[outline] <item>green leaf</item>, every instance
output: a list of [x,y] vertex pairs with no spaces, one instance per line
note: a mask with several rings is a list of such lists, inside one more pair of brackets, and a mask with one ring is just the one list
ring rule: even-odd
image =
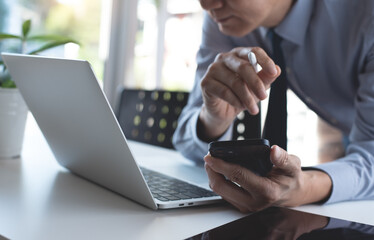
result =
[[8,71],[4,70],[5,71],[0,72],[0,83],[1,87],[8,88],[14,88],[16,87],[14,82],[11,79],[11,77]]
[[11,78],[11,77],[9,73],[10,72],[5,69],[4,68],[2,72],[0,72],[0,82],[5,82],[3,81],[10,80]]
[[16,88],[16,84],[10,79],[5,80],[3,83],[2,81],[1,87],[6,88]]
[[73,42],[77,42],[76,41],[70,38],[64,36],[58,35],[35,35],[37,36],[32,36],[28,38],[28,41],[65,41],[69,40]]
[[0,40],[7,39],[21,39],[21,37],[16,35],[1,33],[0,34]]
[[49,49],[59,46],[69,43],[74,43],[78,44],[79,43],[71,39],[64,39],[66,40],[56,41],[55,41],[48,43],[33,51],[28,53],[29,54],[31,55],[36,54]]
[[[0,68],[0,71],[2,68],[2,70],[4,73],[6,69],[7,69],[5,64],[4,61],[0,60],[0,67],[3,67],[1,68]],[[0,81],[1,79],[1,72],[0,73]]]
[[27,20],[23,23],[22,27],[23,39],[26,39],[29,33],[31,26],[31,20]]

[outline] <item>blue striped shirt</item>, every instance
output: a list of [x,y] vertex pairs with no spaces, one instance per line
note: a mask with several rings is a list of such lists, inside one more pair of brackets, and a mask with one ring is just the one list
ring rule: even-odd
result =
[[[283,39],[282,44],[289,87],[303,102],[319,116],[349,136],[350,143],[347,147],[345,156],[332,162],[319,165],[315,167],[327,173],[332,179],[333,187],[331,195],[327,203],[349,200],[368,199],[374,199],[374,0],[368,0],[354,1],[350,0],[298,0],[283,21],[274,29]],[[221,52],[226,52],[236,47],[260,46],[271,55],[271,44],[266,36],[268,30],[261,27],[243,37],[232,37],[224,35],[220,32],[215,22],[207,14],[204,20],[202,41],[197,58],[198,65],[194,87],[191,92],[188,104],[182,112],[173,140],[175,146],[184,156],[200,163],[208,150],[207,143],[202,141],[197,137],[196,128],[199,113],[203,103],[200,86],[200,82],[208,67],[214,60],[216,55]],[[230,128],[221,139],[227,139],[231,136]]]

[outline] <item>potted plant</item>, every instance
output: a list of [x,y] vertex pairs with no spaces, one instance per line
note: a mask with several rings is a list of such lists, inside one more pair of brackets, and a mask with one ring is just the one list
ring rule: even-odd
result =
[[[4,63],[2,60],[0,54],[0,158],[8,158],[17,157],[21,154],[25,126],[28,110],[23,100]],[[25,20],[22,25],[22,33],[20,36],[6,33],[0,33],[0,41],[6,40],[11,41],[16,41],[17,45],[17,49],[8,49],[8,52],[13,52],[27,54],[37,54],[43,51],[69,43],[74,43],[79,44],[78,42],[68,37],[57,35],[39,35],[29,36],[32,20]],[[31,41],[38,45],[36,49],[28,51],[27,46]]]

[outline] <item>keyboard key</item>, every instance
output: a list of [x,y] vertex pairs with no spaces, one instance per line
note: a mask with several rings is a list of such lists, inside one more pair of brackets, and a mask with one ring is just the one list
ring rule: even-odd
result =
[[175,196],[171,196],[169,197],[165,197],[169,200],[180,200],[182,199]]
[[155,198],[161,201],[169,201],[169,199],[162,197],[157,197]]
[[147,169],[141,168],[145,179],[152,193],[153,197],[161,201],[171,201],[184,199],[199,198],[206,197],[217,196],[215,193],[210,191],[188,183],[179,180]]

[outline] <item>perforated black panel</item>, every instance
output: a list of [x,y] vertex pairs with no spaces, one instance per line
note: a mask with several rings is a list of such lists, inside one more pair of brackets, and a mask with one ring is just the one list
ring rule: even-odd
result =
[[[122,129],[127,139],[133,140],[167,148],[174,149],[172,142],[172,137],[178,123],[178,118],[183,108],[187,103],[189,93],[185,92],[180,92],[160,90],[152,90],[124,89],[121,94],[119,108],[117,116]],[[236,119],[234,123],[233,134],[232,139],[240,139],[261,138],[261,123],[260,114],[253,116],[244,110]]]
[[237,117],[234,122],[232,139],[237,140],[250,139],[257,138],[261,138],[261,115],[260,113],[256,115],[250,115],[248,111],[242,111]]
[[177,121],[180,114],[188,99],[188,92],[177,92],[158,90],[150,91],[146,90],[124,89],[121,95],[119,109],[117,116],[122,129],[127,139],[128,139],[163,147],[173,149],[172,141],[172,137],[177,125]]

